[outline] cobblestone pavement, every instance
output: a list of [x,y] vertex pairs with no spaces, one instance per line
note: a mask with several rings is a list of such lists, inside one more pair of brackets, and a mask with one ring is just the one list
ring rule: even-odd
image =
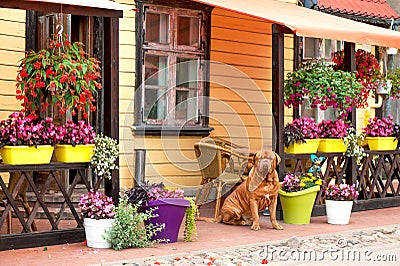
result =
[[160,257],[155,257],[133,260],[116,262],[103,264],[104,265],[127,265],[131,266],[142,265],[180,265],[239,266],[261,265],[265,264],[274,265],[312,265],[316,264],[331,265],[399,265],[400,259],[400,224],[378,227],[360,230],[346,231],[334,233],[304,237],[293,237],[283,240],[253,244],[249,245],[217,249],[198,251],[192,253],[178,254]]

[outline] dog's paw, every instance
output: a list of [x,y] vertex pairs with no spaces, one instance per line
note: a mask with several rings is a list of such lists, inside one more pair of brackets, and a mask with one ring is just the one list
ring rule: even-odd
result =
[[283,226],[282,226],[278,223],[273,223],[273,228],[277,230],[283,230]]
[[261,229],[260,225],[258,224],[252,224],[251,229],[252,230],[253,230],[257,231]]

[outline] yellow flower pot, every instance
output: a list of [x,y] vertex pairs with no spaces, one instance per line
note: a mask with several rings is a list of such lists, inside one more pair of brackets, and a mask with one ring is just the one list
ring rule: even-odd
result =
[[59,162],[69,163],[84,162],[90,162],[90,161],[92,154],[93,156],[95,144],[82,145],[78,145],[74,146],[66,144],[57,144],[55,149],[55,153],[56,159]]
[[324,139],[321,139],[319,144],[318,149],[319,152],[332,153],[341,153],[346,152],[347,148],[348,147],[344,144],[344,140],[342,139],[322,138]]
[[1,156],[4,164],[16,165],[33,164],[46,164],[50,163],[53,153],[54,147],[49,145],[38,145],[37,147],[31,146],[5,146],[0,149]]
[[395,150],[397,147],[398,140],[393,137],[366,137],[368,144],[370,150]]
[[279,191],[279,195],[283,213],[283,217],[284,223],[291,224],[309,224],[311,216],[312,211],[317,194],[320,189],[319,185],[300,191],[296,192],[286,192],[281,189]]
[[306,143],[294,143],[288,147],[286,148],[285,146],[285,152],[291,154],[307,154],[316,153],[319,145],[320,139],[305,139]]

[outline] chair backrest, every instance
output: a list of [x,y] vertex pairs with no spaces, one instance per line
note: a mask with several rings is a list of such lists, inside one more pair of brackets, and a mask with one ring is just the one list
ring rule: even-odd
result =
[[218,178],[223,172],[225,164],[223,158],[223,148],[217,145],[209,143],[199,142],[194,145],[196,157],[198,161],[203,180],[202,179],[202,183],[206,183],[213,179]]

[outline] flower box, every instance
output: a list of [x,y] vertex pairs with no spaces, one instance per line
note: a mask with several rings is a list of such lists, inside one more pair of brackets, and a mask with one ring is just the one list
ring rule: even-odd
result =
[[286,148],[285,146],[285,152],[291,154],[308,154],[315,153],[317,152],[320,140],[321,139],[305,139],[306,143],[294,143],[290,145]]
[[348,147],[344,144],[344,140],[342,139],[336,139],[324,138],[320,140],[318,148],[318,152],[331,153],[341,153],[346,152],[347,148]]
[[93,156],[95,144],[79,145],[74,146],[66,144],[57,144],[55,148],[55,152],[56,160],[59,162],[69,163],[84,162],[90,162],[90,161],[92,154]]
[[398,140],[393,137],[366,137],[368,144],[370,150],[394,150],[397,148]]
[[31,164],[46,164],[50,163],[53,153],[54,147],[50,145],[38,145],[37,147],[31,146],[5,146],[0,149],[1,156],[4,164],[18,165]]

